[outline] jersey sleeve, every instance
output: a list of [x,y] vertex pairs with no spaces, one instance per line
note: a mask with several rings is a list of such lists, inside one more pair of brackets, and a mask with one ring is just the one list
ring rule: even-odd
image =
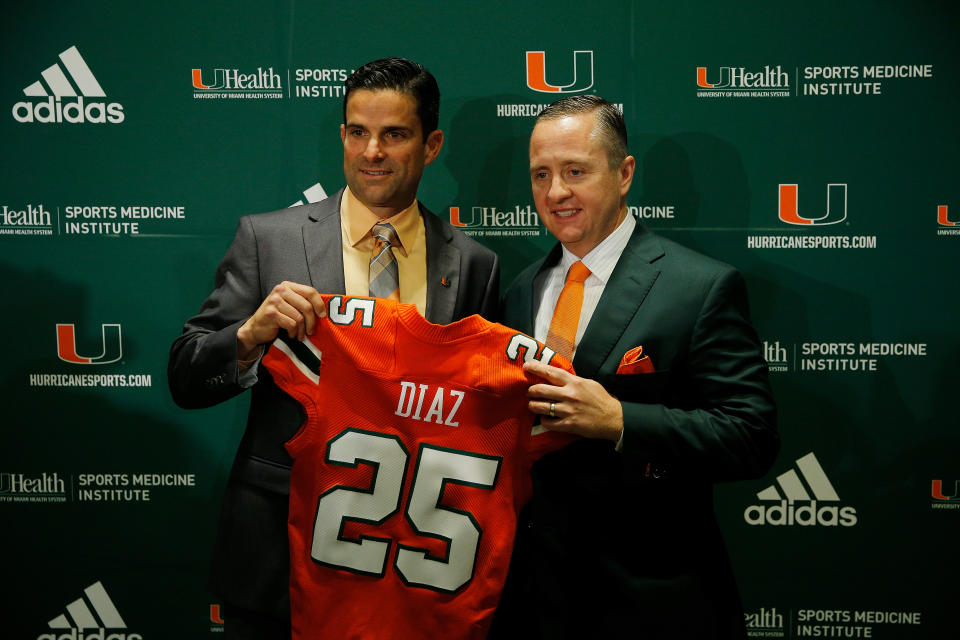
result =
[[281,334],[273,343],[264,356],[262,362],[280,388],[292,394],[293,389],[298,385],[306,383],[319,384],[320,367],[322,358],[322,346],[313,337],[308,336],[302,341],[297,340]]
[[317,393],[320,383],[321,358],[324,347],[320,335],[306,336],[303,341],[288,337],[285,332],[281,332],[264,355],[261,364],[269,373],[278,387],[300,403],[307,419],[285,445],[286,449],[295,458],[298,450],[296,443],[320,413],[316,404],[318,397]]
[[282,330],[261,361],[281,388],[299,399],[312,399],[313,393],[297,393],[299,385],[310,383],[319,386],[323,358],[354,360],[358,368],[385,369],[390,367],[392,356],[384,347],[390,344],[389,336],[393,334],[395,310],[388,302],[365,298],[322,294],[328,313],[327,317],[318,321],[314,335],[305,337],[302,341],[291,338]]
[[327,317],[318,321],[313,335],[300,340],[288,336],[284,330],[279,333],[261,362],[270,373],[278,387],[298,401],[303,408],[307,418],[305,424],[285,445],[291,456],[297,457],[306,433],[321,417],[324,389],[329,390],[331,381],[322,381],[324,364],[338,360],[356,361],[356,368],[377,368],[392,355],[377,347],[377,341],[371,338],[389,331],[392,320],[390,305],[378,305],[374,299],[322,294],[328,313]]

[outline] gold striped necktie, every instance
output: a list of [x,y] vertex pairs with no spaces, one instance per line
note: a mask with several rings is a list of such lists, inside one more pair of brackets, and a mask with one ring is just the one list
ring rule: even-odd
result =
[[374,297],[387,298],[399,301],[399,285],[398,264],[392,248],[400,245],[397,233],[393,226],[388,223],[377,223],[371,228],[371,233],[375,239],[375,245],[369,267],[369,296]]

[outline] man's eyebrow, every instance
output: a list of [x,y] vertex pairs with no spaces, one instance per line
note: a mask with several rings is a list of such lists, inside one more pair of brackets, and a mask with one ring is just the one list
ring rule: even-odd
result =
[[[576,164],[581,165],[586,165],[590,164],[590,159],[587,157],[577,157],[563,160],[560,164],[563,167]],[[548,168],[548,164],[542,164],[535,165],[531,164],[530,167],[531,172],[532,170]]]
[[[397,124],[395,125],[386,125],[380,129],[387,131],[413,131],[412,127],[405,125]],[[348,122],[344,126],[347,128],[352,128],[369,129],[366,125],[360,123]]]

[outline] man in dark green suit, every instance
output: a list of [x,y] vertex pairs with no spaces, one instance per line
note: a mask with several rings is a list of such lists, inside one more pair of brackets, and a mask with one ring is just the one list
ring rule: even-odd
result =
[[761,476],[770,468],[779,449],[775,410],[760,342],[750,321],[744,280],[735,269],[652,234],[627,214],[626,197],[634,175],[635,159],[627,154],[626,130],[619,110],[597,96],[573,96],[554,103],[538,116],[530,141],[530,166],[533,195],[542,222],[560,242],[548,255],[525,270],[506,291],[501,321],[564,351],[554,316],[571,265],[578,262],[587,268],[575,330],[570,329],[575,375],[533,361],[526,367],[545,381],[530,388],[530,408],[547,428],[584,436],[566,448],[543,458],[533,468],[534,494],[520,520],[514,560],[491,638],[745,638],[744,618],[730,565],[713,509],[713,483]]

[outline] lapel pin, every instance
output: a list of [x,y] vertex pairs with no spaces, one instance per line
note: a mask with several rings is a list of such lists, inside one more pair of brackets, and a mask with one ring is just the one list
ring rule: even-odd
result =
[[450,285],[450,281],[445,277],[441,277],[441,285],[444,287],[449,287]]

